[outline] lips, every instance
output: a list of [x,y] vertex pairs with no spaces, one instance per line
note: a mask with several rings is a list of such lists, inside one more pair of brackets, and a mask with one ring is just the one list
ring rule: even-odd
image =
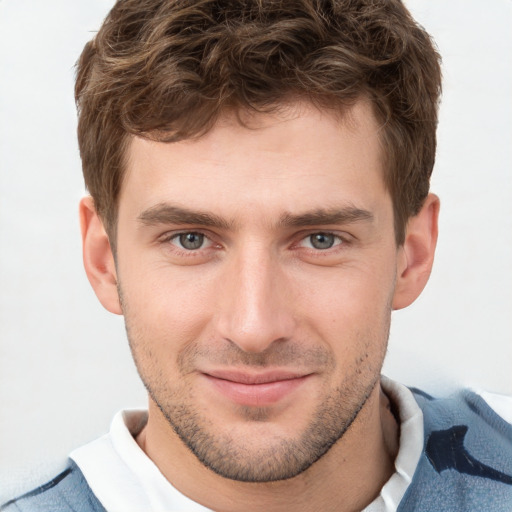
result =
[[291,395],[309,379],[312,374],[300,374],[288,371],[277,370],[260,373],[247,373],[249,372],[219,370],[202,373],[213,388],[227,399],[240,405],[258,407],[268,406],[279,402]]

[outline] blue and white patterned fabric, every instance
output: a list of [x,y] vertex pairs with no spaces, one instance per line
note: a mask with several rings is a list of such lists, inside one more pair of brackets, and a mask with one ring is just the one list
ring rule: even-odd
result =
[[49,482],[26,494],[17,499],[8,502],[0,507],[1,512],[107,512],[91,490],[78,466],[71,460],[69,467]]
[[[512,512],[512,425],[495,412],[481,396],[468,390],[463,390],[448,398],[436,399],[415,388],[411,392],[399,384],[383,377],[383,388],[397,406],[401,422],[400,449],[395,463],[396,472],[384,486],[379,497],[366,508],[364,512],[477,512]],[[137,445],[133,437],[144,422],[146,413],[139,411],[134,413],[121,413],[114,420],[110,434],[72,453],[69,468],[46,484],[0,507],[1,512],[126,512],[136,507],[137,512],[208,510],[183,495],[168,482]],[[505,415],[509,421],[512,415],[512,401],[507,400]]]
[[418,390],[412,390],[423,412],[425,435],[424,449],[410,485],[398,508],[398,512],[420,511],[425,512],[440,512],[481,511],[504,512],[512,512],[512,425],[508,423],[491,408],[481,396],[466,389],[449,398],[436,399]]

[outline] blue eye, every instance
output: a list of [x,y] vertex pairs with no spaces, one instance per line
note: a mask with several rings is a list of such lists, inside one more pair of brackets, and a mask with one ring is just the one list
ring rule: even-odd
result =
[[334,246],[337,237],[331,234],[325,233],[315,233],[309,237],[311,245],[316,249],[328,249]]
[[189,232],[183,233],[177,235],[172,239],[178,241],[180,246],[185,249],[191,251],[199,249],[203,246],[205,237],[203,234],[195,232]]
[[343,243],[343,239],[339,236],[331,233],[319,232],[310,235],[303,239],[301,243],[302,246],[312,249],[321,250],[327,250],[339,245]]

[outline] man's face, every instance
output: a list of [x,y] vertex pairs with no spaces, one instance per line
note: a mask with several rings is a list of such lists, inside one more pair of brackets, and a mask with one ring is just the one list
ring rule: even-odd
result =
[[117,247],[117,276],[129,339],[138,370],[154,402],[178,435],[204,464],[226,478],[249,481],[268,481],[294,477],[320,458],[344,433],[364,405],[378,382],[387,342],[399,251],[395,244],[391,198],[385,188],[377,124],[368,105],[362,101],[341,119],[307,105],[296,105],[277,115],[252,115],[246,128],[227,115],[201,139],[168,144],[134,138],[130,146],[127,172],[120,198]]

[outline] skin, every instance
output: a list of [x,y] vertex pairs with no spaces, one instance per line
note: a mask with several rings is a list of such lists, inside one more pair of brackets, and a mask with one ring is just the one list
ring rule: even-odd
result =
[[172,484],[194,500],[214,510],[360,510],[373,500],[392,472],[398,445],[398,428],[379,380],[388,338],[391,310],[407,306],[419,295],[430,275],[436,241],[439,200],[430,194],[420,213],[409,221],[404,246],[395,246],[392,200],[384,185],[379,128],[368,103],[362,100],[340,118],[307,104],[290,104],[278,114],[246,114],[246,127],[227,113],[208,134],[198,139],[167,144],[133,138],[120,197],[115,263],[106,234],[89,197],[81,202],[85,270],[102,304],[113,313],[124,314],[130,343],[137,367],[149,393],[149,420],[136,440]]

